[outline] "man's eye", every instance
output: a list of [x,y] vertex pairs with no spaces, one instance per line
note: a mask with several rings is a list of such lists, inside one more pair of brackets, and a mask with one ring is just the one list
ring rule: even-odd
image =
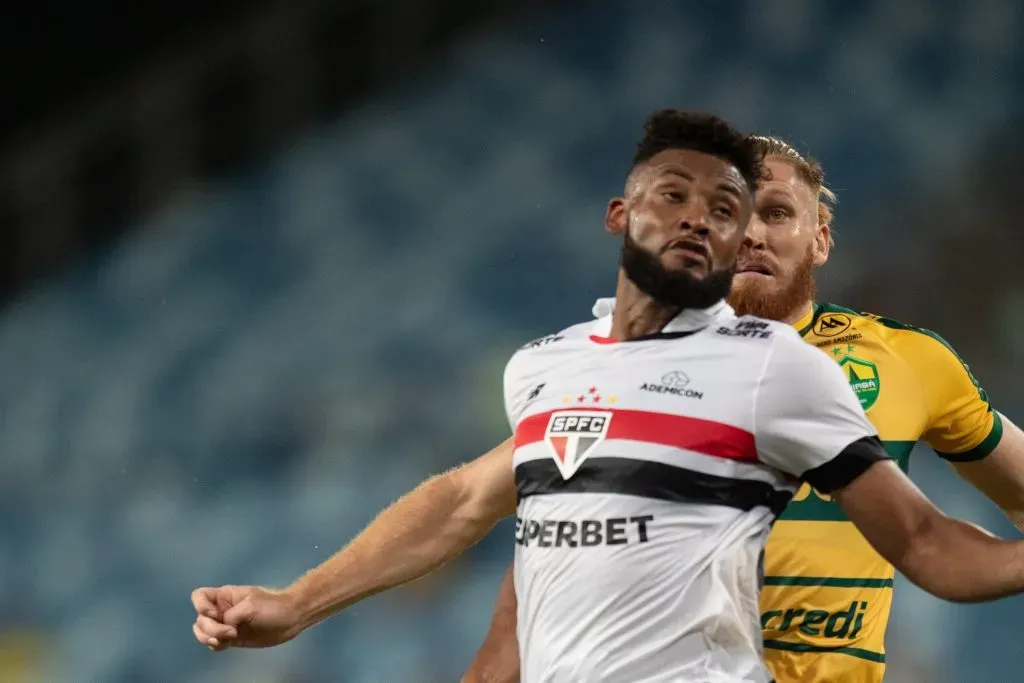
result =
[[675,191],[667,191],[663,192],[663,196],[670,201],[675,202],[680,202],[684,200],[682,193]]
[[766,220],[773,221],[783,221],[790,217],[790,212],[781,207],[772,207],[762,212],[762,214]]
[[718,216],[725,218],[731,218],[733,215],[733,211],[730,207],[724,206],[720,206],[713,209],[713,213]]

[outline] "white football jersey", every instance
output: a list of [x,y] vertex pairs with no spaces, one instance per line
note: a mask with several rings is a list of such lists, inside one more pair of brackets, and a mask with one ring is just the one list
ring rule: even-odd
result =
[[841,369],[822,352],[803,342],[789,325],[737,315],[724,302],[706,311],[685,311],[658,334],[623,342],[610,341],[612,299],[595,304],[596,319],[529,343],[512,356],[504,375],[505,404],[515,436],[514,468],[518,495],[515,570],[522,683],[766,683],[758,613],[762,550],[769,528],[803,478],[825,492],[844,486],[885,455]]

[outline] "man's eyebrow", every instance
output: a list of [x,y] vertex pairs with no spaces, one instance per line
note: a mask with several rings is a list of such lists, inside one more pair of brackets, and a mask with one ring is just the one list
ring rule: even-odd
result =
[[758,190],[757,197],[775,197],[794,201],[797,199],[791,190],[775,187],[761,190]]
[[720,182],[716,187],[717,190],[730,194],[739,199],[743,199],[743,194],[739,188],[735,184],[731,183]]
[[[674,165],[661,168],[658,175],[673,175],[691,182],[695,182],[695,177],[687,169]],[[719,182],[716,186],[717,190],[732,195],[738,199],[742,199],[743,195],[742,191],[736,184],[727,182]]]
[[661,173],[666,174],[675,175],[691,182],[695,180],[694,176],[686,170],[682,168],[673,166],[663,169]]

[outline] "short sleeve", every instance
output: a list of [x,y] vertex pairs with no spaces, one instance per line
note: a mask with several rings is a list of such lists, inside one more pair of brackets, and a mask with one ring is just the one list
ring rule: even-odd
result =
[[929,419],[923,438],[941,457],[954,462],[974,461],[985,457],[995,449],[1002,437],[1002,423],[998,413],[992,410],[988,397],[968,368],[948,343],[939,336],[925,330],[914,329],[908,342],[913,345],[910,353],[903,354],[907,362],[911,365],[923,388],[929,406]]
[[875,462],[888,458],[877,436],[877,431],[867,419],[857,398],[841,370],[827,355],[796,337],[779,335],[773,345],[757,390],[754,409],[755,438],[759,458],[767,464],[804,480],[823,493],[828,493],[848,484]]
[[503,398],[506,415],[511,429],[514,433],[522,412],[524,403],[521,388],[522,382],[519,369],[520,363],[520,353],[516,352],[506,365],[503,375]]

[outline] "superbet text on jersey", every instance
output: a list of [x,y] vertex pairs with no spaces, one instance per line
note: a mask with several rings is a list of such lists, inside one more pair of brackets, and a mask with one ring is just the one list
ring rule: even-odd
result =
[[685,311],[658,334],[623,342],[609,340],[612,301],[595,304],[596,319],[522,347],[511,359],[505,371],[505,404],[515,436],[514,464],[517,493],[515,584],[519,603],[518,626],[522,683],[587,683],[766,682],[758,604],[763,546],[772,523],[803,479],[824,492],[844,486],[881,456],[872,443],[877,437],[842,371],[822,352],[804,343],[790,326],[752,318],[737,318],[725,303],[704,311]]

